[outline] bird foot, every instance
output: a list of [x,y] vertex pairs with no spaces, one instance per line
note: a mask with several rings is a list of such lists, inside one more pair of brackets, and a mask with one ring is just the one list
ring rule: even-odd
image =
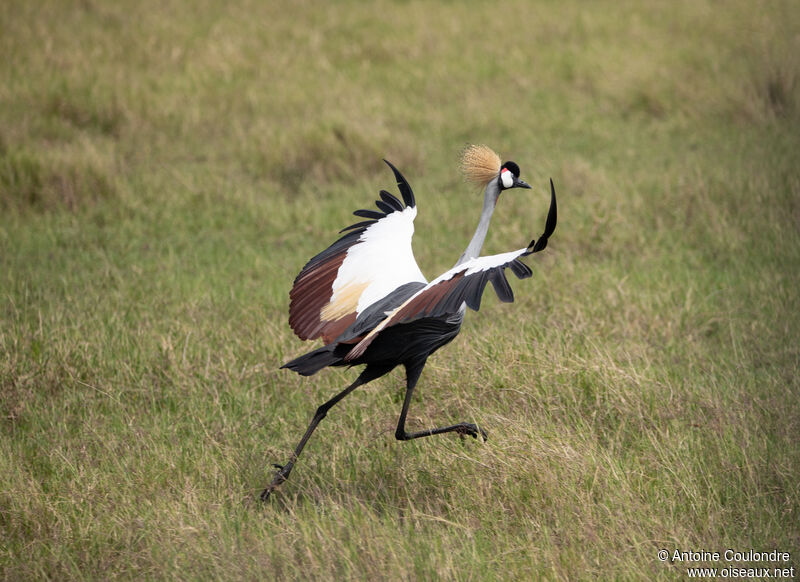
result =
[[470,423],[462,423],[454,430],[463,438],[466,436],[471,436],[477,439],[479,433],[484,442],[488,440],[488,436],[487,432],[483,429],[474,424]]
[[287,463],[287,465],[283,465],[273,464],[273,467],[277,468],[278,470],[269,486],[261,493],[260,498],[262,502],[266,502],[269,498],[273,491],[275,491],[280,485],[286,481],[293,467],[293,463]]

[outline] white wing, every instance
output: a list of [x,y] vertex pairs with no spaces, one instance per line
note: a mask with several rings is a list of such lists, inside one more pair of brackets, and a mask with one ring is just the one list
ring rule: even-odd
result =
[[313,339],[322,337],[326,344],[331,342],[354,322],[359,313],[405,283],[426,281],[414,258],[411,243],[414,230],[413,221],[417,213],[413,192],[402,174],[387,161],[394,173],[405,205],[399,199],[385,191],[381,191],[377,205],[380,210],[358,210],[353,214],[369,219],[346,228],[341,232],[350,231],[307,263],[296,278],[290,294],[290,326],[301,339]]
[[505,276],[504,270],[509,267],[520,279],[530,277],[532,273],[529,267],[517,259],[532,252],[532,248],[528,247],[511,252],[491,256],[475,258],[452,268],[426,285],[395,309],[366,335],[359,342],[348,354],[345,359],[350,362],[362,355],[373,340],[384,328],[426,317],[433,317],[458,312],[463,304],[475,310],[479,309],[482,295],[487,283],[491,282],[500,300],[506,302],[513,302],[513,292]]

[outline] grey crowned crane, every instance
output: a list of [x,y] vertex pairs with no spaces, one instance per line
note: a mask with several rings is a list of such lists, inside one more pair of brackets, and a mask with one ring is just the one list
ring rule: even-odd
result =
[[479,257],[495,206],[502,192],[515,188],[532,188],[519,178],[519,166],[510,160],[502,164],[498,155],[486,146],[469,146],[464,153],[461,166],[467,179],[485,188],[482,212],[474,235],[455,266],[430,282],[426,281],[414,258],[411,243],[417,211],[413,192],[405,178],[390,162],[385,161],[394,173],[402,201],[383,189],[376,203],[379,210],[357,210],[353,214],[366,219],[342,230],[343,236],[308,262],[296,278],[290,293],[289,324],[302,340],[321,338],[326,344],[281,366],[307,377],[328,366],[367,365],[353,383],[319,407],[289,461],[279,468],[271,483],[260,495],[263,501],[287,478],[312,433],[331,408],[358,387],[386,374],[402,363],[406,372],[406,392],[395,434],[397,440],[407,440],[450,432],[486,439],[486,432],[474,424],[463,422],[448,426],[408,433],[404,427],[414,388],[429,356],[454,339],[460,330],[467,307],[478,311],[484,287],[491,282],[501,302],[513,302],[513,292],[505,276],[505,269],[509,269],[520,279],[530,277],[533,271],[519,259],[544,249],[557,223],[556,195],[552,181],[550,206],[543,235],[525,248],[492,256]]

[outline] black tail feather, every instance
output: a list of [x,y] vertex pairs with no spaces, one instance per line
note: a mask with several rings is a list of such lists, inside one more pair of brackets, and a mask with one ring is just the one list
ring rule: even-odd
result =
[[336,355],[335,350],[336,344],[331,344],[305,354],[282,365],[281,368],[287,368],[304,376],[309,376],[314,374],[326,367],[340,363],[342,359],[341,355]]

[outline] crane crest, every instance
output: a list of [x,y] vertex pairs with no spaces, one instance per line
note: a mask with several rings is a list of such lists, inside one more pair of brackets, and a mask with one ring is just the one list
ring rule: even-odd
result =
[[467,180],[479,186],[485,186],[488,182],[496,177],[500,171],[501,167],[501,159],[492,149],[485,145],[469,145],[463,152],[461,160],[461,170]]

